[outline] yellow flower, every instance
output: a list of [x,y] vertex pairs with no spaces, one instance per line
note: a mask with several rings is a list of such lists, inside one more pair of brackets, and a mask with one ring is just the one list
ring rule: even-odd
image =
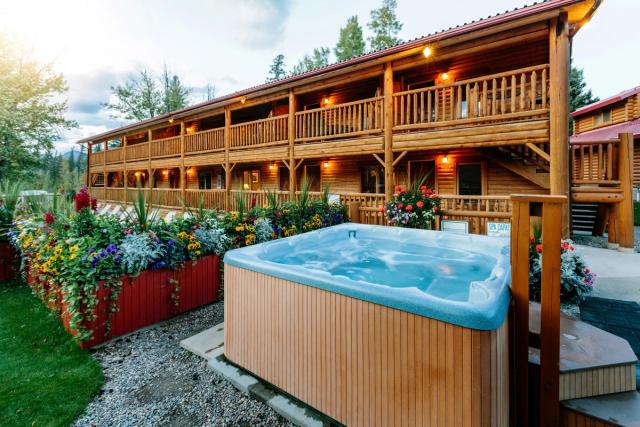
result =
[[201,254],[201,250],[200,252],[199,250],[194,253],[198,256]]
[[74,260],[77,256],[77,254],[76,253],[72,253],[69,257],[70,260]]
[[79,248],[79,246],[75,245],[74,245],[69,248],[70,253],[71,252],[76,252]]

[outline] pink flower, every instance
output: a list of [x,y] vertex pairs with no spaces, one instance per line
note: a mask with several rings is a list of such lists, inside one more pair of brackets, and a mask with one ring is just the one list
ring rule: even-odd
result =
[[424,206],[424,202],[420,201],[419,200],[416,204],[416,205],[418,208],[422,208]]

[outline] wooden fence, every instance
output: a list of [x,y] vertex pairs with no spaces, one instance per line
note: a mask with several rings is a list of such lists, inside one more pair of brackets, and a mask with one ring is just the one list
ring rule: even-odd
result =
[[224,149],[224,128],[218,128],[191,134],[184,135],[185,153],[197,153]]

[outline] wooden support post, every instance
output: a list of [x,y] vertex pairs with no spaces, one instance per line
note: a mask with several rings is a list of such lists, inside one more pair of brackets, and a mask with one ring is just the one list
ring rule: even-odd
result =
[[224,111],[225,117],[224,140],[225,154],[224,158],[225,164],[224,168],[225,172],[225,210],[229,211],[231,204],[231,171],[229,155],[230,149],[230,140],[231,112],[230,108],[227,106]]
[[148,179],[147,186],[149,189],[149,195],[151,201],[152,193],[152,189],[154,184],[153,180],[152,171],[152,131],[150,128],[148,131],[148,168],[149,174]]
[[384,73],[383,85],[384,101],[384,152],[385,174],[385,198],[387,202],[392,198],[394,185],[393,180],[393,143],[392,141],[393,133],[393,72],[391,62],[385,64]]
[[515,320],[513,327],[515,341],[513,345],[513,355],[512,359],[514,376],[513,381],[514,389],[511,395],[515,397],[515,417],[520,427],[527,427],[529,418],[528,409],[528,395],[529,391],[528,372],[528,360],[529,344],[528,340],[529,328],[529,266],[530,210],[529,201],[520,199],[516,200],[512,199],[512,206],[511,263],[511,288],[515,309]]
[[295,114],[297,107],[296,96],[291,88],[289,91],[289,107],[288,130],[289,154],[289,175],[289,196],[291,200],[295,197],[296,185],[296,173],[293,167],[295,163],[295,134],[296,130],[295,125]]
[[[569,113],[568,98],[570,50],[569,31],[566,12],[551,21],[549,36],[550,74],[550,159],[550,194],[569,197],[569,166],[568,121]],[[562,219],[561,224],[563,237],[569,237],[570,231],[570,221],[569,206],[565,205],[562,212]]]
[[540,388],[539,393],[540,415],[540,426],[556,427],[560,426],[559,385],[560,321],[560,267],[561,226],[563,207],[564,203],[543,203],[542,239],[541,305],[540,322]]
[[125,204],[128,203],[128,181],[127,158],[127,136],[123,135],[122,139],[123,161],[123,181],[124,194],[123,199]]
[[87,145],[87,161],[86,176],[85,181],[86,179],[86,185],[89,191],[90,193],[92,188],[91,171],[91,161],[92,149],[93,145],[90,141]]
[[633,198],[633,175],[634,139],[633,134],[629,133],[619,134],[618,173],[623,199],[618,205],[618,218],[619,232],[618,239],[621,251],[634,251],[634,221]]
[[359,223],[360,221],[360,209],[361,203],[359,202],[350,202],[348,206],[348,213],[350,221],[355,223]]
[[186,180],[185,157],[185,142],[184,138],[185,128],[184,121],[180,121],[180,145],[181,155],[180,178],[181,197],[183,205],[186,205],[186,188],[187,184]]
[[108,141],[104,141],[103,144],[103,186],[105,189],[105,197],[106,195],[106,190],[108,182],[108,178],[106,168],[106,159],[107,155]]

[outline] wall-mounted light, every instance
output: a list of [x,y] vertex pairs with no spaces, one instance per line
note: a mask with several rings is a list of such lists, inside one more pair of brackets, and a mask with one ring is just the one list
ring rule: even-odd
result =
[[247,98],[243,96],[240,100],[241,104],[245,104],[247,99],[245,99]]
[[330,103],[330,99],[327,97],[328,98],[324,98],[323,102],[326,106],[327,105]]
[[174,118],[172,116],[169,120],[169,123],[173,123],[174,122]]
[[326,168],[330,167],[329,166],[329,162],[328,161],[324,161],[323,163],[323,167]]
[[432,54],[432,49],[428,46],[423,49],[423,54],[425,58],[429,58]]
[[445,72],[441,74],[441,80],[445,81],[449,80],[449,76],[447,72]]
[[138,177],[140,177],[140,172],[135,172],[135,176]]
[[166,175],[164,176],[168,175],[169,171],[168,173],[168,170],[164,169],[166,170],[163,170],[163,175]]
[[449,160],[448,156],[446,153],[443,157],[442,155],[441,162],[443,164],[448,164]]

